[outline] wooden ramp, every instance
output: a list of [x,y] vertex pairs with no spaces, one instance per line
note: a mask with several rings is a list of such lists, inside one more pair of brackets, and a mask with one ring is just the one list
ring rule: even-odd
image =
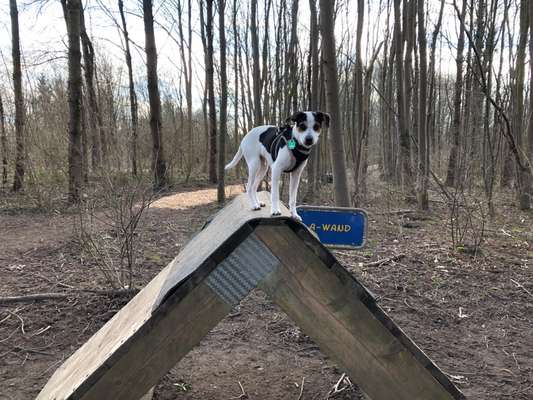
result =
[[436,366],[379,307],[372,296],[334,257],[305,226],[290,219],[285,208],[281,217],[271,218],[267,192],[261,195],[268,207],[256,212],[250,211],[245,195],[241,195],[219,212],[206,227],[193,238],[175,259],[57,370],[36,399],[131,400],[140,398],[152,387],[255,287],[261,287],[324,352],[337,361],[372,400],[437,400],[464,399],[463,395]]

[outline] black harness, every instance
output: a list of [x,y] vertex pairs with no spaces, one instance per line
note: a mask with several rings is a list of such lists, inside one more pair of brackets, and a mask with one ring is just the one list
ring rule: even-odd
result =
[[[262,133],[259,138],[260,141],[270,154],[273,161],[275,161],[281,149],[286,146],[288,142],[292,139],[292,127],[290,126],[278,127],[280,128],[273,127],[269,128]],[[295,164],[288,170],[283,171],[289,173],[297,169],[309,156],[311,148],[307,148],[301,145],[296,141],[296,147],[288,150],[292,153],[292,155],[295,160]]]

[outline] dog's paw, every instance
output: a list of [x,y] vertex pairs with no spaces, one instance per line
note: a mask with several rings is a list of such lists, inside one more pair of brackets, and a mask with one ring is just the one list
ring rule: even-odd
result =
[[282,213],[278,210],[273,210],[271,213],[272,216],[280,216],[281,214]]
[[259,202],[260,207],[264,207],[267,205],[263,202]]
[[261,207],[259,206],[254,206],[253,208],[252,206],[252,211],[257,211],[261,209]]
[[292,213],[291,216],[293,219],[299,222],[302,222],[302,218],[296,213]]

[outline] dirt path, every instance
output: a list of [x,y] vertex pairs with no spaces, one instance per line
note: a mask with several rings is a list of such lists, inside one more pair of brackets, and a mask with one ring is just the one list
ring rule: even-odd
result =
[[[533,296],[533,255],[531,246],[520,233],[533,225],[533,214],[508,214],[500,225],[510,236],[498,233],[498,228],[487,237],[483,256],[474,257],[450,251],[445,232],[443,211],[436,208],[433,214],[402,227],[405,220],[381,214],[384,207],[376,197],[371,204],[368,246],[362,251],[336,253],[340,260],[379,297],[381,305],[417,343],[458,385],[471,399],[524,400],[533,398]],[[250,399],[299,399],[324,399],[343,373],[333,361],[322,355],[314,343],[259,291],[254,291],[160,382],[155,393],[155,399],[238,399],[243,389]],[[55,369],[129,300],[74,292],[69,299],[0,307],[0,399],[32,399]],[[80,247],[67,227],[70,216],[0,215],[5,227],[0,244],[0,295],[58,291],[68,291],[67,287],[101,287],[103,283],[94,264],[80,255]],[[171,260],[188,240],[218,208],[215,202],[216,190],[204,187],[186,189],[157,201],[147,213],[141,236],[142,264],[135,277],[141,286],[147,282]],[[333,399],[359,399],[358,390],[344,382],[347,388]],[[402,253],[403,259],[378,265],[370,263]],[[228,188],[228,195],[240,194],[242,186]]]

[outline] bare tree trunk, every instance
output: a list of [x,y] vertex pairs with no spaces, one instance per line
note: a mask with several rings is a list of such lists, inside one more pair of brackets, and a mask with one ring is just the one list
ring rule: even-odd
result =
[[[450,153],[448,161],[446,181],[445,184],[448,186],[456,186],[458,177],[457,169],[458,167],[458,155],[460,143],[461,121],[461,107],[462,97],[463,75],[463,71],[465,36],[464,24],[460,24],[457,50],[456,65],[456,77],[454,86],[452,132],[452,141]],[[466,9],[467,1],[463,1],[462,12],[461,10],[462,19],[464,20],[466,13]]]
[[262,94],[260,63],[259,44],[257,18],[257,0],[251,0],[251,24],[250,28],[252,49],[253,69],[252,77],[253,83],[254,120],[255,126],[263,124],[263,120],[261,104],[261,92]]
[[[524,114],[524,86],[525,74],[526,52],[527,40],[529,27],[528,18],[528,8],[527,1],[524,0],[520,2],[520,24],[519,41],[517,50],[516,63],[514,71],[515,88],[513,97],[513,112],[512,125],[517,147],[521,149],[523,141],[523,128]],[[517,178],[519,203],[521,209],[529,209],[529,198],[523,187],[526,183],[524,174],[517,167]]]
[[237,0],[233,0],[233,15],[232,22],[234,46],[233,50],[234,52],[233,56],[234,70],[234,134],[235,148],[237,149],[239,145],[240,140],[239,135],[239,71],[238,67],[239,37],[237,26],[237,12],[238,14]]
[[15,173],[13,187],[13,191],[18,191],[23,188],[25,169],[25,152],[24,111],[24,102],[22,90],[22,78],[21,65],[20,42],[18,12],[16,0],[9,0],[10,10],[12,34],[12,50],[13,72],[13,77],[15,104],[15,130],[16,144],[15,167]]
[[81,68],[81,60],[80,41],[81,31],[80,27],[81,21],[81,0],[66,0],[66,9],[68,32],[68,40],[69,44],[68,59],[69,78],[68,85],[69,111],[69,201],[74,202],[79,202],[80,198],[80,193],[83,179],[82,174],[81,128],[81,109],[80,105],[82,83]]
[[92,146],[92,165],[93,169],[99,168],[102,161],[103,145],[105,141],[105,135],[103,131],[103,122],[99,107],[95,89],[94,66],[94,48],[86,31],[83,7],[81,10],[80,25],[82,48],[82,53],[84,61],[84,65],[85,79],[87,90],[89,110],[89,120],[91,132]]
[[[318,110],[319,104],[318,82],[320,65],[319,64],[319,36],[317,10],[316,0],[309,0],[310,14],[310,38],[309,45],[310,45],[308,61],[308,99],[309,101],[308,106],[309,110]],[[308,176],[308,189],[306,195],[306,201],[313,202],[317,189],[317,159],[319,149],[314,149],[310,155],[307,168]]]
[[424,10],[424,1],[418,1],[418,38],[420,57],[420,72],[418,102],[418,158],[417,193],[418,205],[421,210],[429,210],[428,194],[427,190],[428,184],[429,154],[428,148],[427,121],[427,63],[427,47],[425,25],[424,19],[425,15]]
[[334,21],[333,8],[331,2],[327,0],[320,0],[320,28],[322,35],[322,59],[324,71],[326,87],[326,97],[327,107],[331,117],[331,122],[329,130],[331,139],[330,148],[330,152],[333,169],[335,200],[337,206],[350,206],[350,201],[347,184],[345,150],[343,140],[343,136],[340,130],[341,123],[340,119],[341,115],[339,104],[339,89],[337,72],[336,51],[334,28]]
[[157,52],[154,32],[153,15],[152,0],[143,0],[143,12],[145,35],[145,43],[147,74],[147,80],[150,108],[150,126],[153,144],[152,151],[152,171],[154,175],[154,189],[160,189],[167,185],[167,169],[164,155],[162,139],[162,128],[161,105],[158,83],[157,64]]
[[224,167],[225,165],[225,147],[227,132],[227,102],[228,94],[227,81],[226,58],[225,17],[225,0],[218,0],[219,24],[220,59],[220,83],[221,87],[220,110],[220,127],[218,139],[218,174],[217,199],[220,204],[224,203],[225,199]]
[[394,11],[395,17],[394,28],[395,32],[394,37],[395,44],[396,82],[397,89],[396,93],[398,113],[398,122],[400,135],[399,139],[401,171],[401,175],[404,188],[411,193],[412,185],[411,156],[409,134],[409,124],[406,100],[405,87],[404,60],[403,61],[404,44],[403,35],[401,29],[401,0],[394,0]]
[[128,76],[131,120],[131,147],[132,155],[131,153],[132,172],[133,176],[137,176],[138,172],[137,148],[138,144],[137,142],[138,132],[138,109],[137,98],[134,85],[132,63],[129,39],[129,33],[127,27],[124,11],[123,0],[118,0],[118,6],[121,18],[125,45],[125,55],[128,72]]
[[355,133],[352,144],[354,187],[358,198],[360,194],[360,188],[361,154],[361,146],[363,146],[363,130],[364,119],[363,110],[364,106],[363,72],[362,49],[361,45],[364,16],[364,0],[357,0],[357,16],[356,39],[356,49],[354,85],[355,111]]
[[298,83],[298,61],[297,57],[298,45],[297,27],[298,17],[297,19],[299,2],[298,0],[292,0],[291,21],[291,29],[289,46],[287,50],[287,66],[288,72],[287,76],[288,80],[288,85],[286,88],[287,91],[283,110],[285,115],[289,116],[296,112],[296,108]]
[[[178,13],[177,24],[178,22],[179,40],[179,44],[181,59],[183,67],[183,75],[185,83],[185,87],[187,107],[187,128],[186,132],[187,138],[187,153],[188,155],[186,171],[186,180],[187,182],[192,172],[193,164],[193,137],[192,98],[192,26],[191,22],[192,18],[191,5],[191,0],[188,0],[188,32],[187,43],[185,39],[182,20],[182,12],[181,1],[177,0],[176,8]],[[185,47],[187,47],[187,53],[185,53]]]
[[529,165],[529,175],[527,178],[526,187],[529,191],[529,199],[531,204],[533,201],[533,173],[532,169],[533,161],[533,2],[528,0],[528,12],[530,31],[529,51],[530,55],[529,59],[530,69],[530,76],[529,93],[530,97],[529,102],[529,121],[527,133],[527,142],[526,161]]
[[2,148],[2,155],[1,153],[2,161],[2,187],[6,186],[8,181],[7,174],[8,164],[8,160],[7,156],[8,152],[7,145],[7,134],[5,126],[5,116],[2,97],[0,92],[0,144]]
[[216,166],[217,156],[217,132],[216,109],[215,101],[214,80],[213,32],[213,21],[214,15],[213,4],[213,0],[206,0],[206,11],[207,15],[206,22],[206,42],[207,46],[206,61],[206,70],[208,97],[209,131],[209,178],[210,182],[215,183],[217,182],[217,170]]
[[[440,130],[441,126],[437,124],[437,116],[440,112],[440,109],[436,103],[436,97],[435,82],[436,78],[435,69],[436,48],[438,36],[441,28],[445,4],[445,0],[441,0],[441,4],[437,21],[432,34],[430,58],[428,69],[428,82],[429,86],[428,99],[427,124],[426,128],[428,132],[428,138],[430,138],[429,149],[434,153],[436,147],[438,148],[437,159],[438,166],[440,167],[440,146],[436,146],[436,142],[440,143]],[[439,83],[442,74],[439,71]]]

